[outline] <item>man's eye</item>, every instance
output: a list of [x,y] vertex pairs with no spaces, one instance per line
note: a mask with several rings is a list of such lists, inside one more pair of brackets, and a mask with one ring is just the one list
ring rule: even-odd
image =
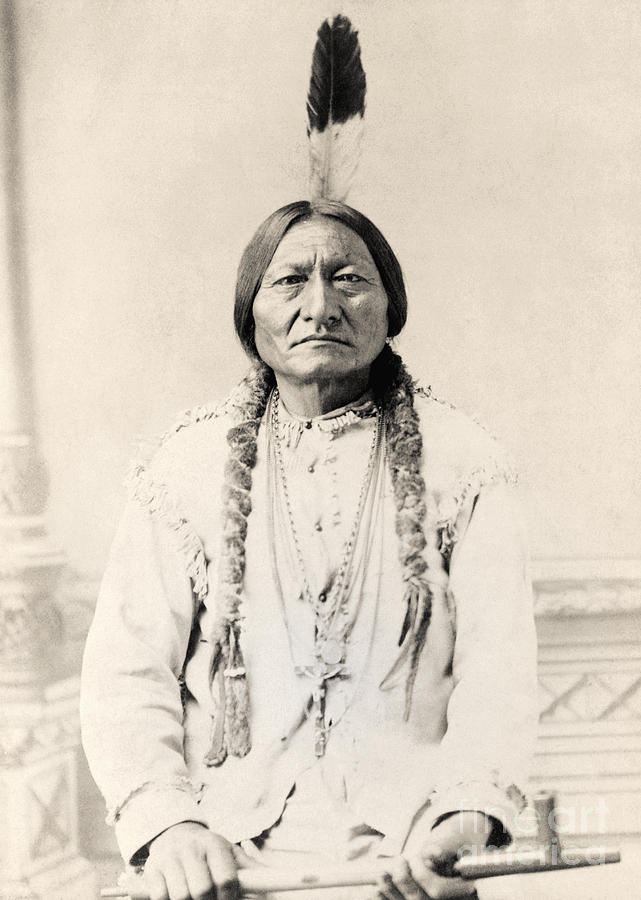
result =
[[292,274],[290,275],[284,276],[278,279],[274,283],[277,285],[284,285],[289,286],[303,283],[307,280],[307,276],[303,274]]
[[334,280],[346,282],[351,283],[355,283],[359,282],[363,280],[360,276],[354,273],[342,273],[334,276]]

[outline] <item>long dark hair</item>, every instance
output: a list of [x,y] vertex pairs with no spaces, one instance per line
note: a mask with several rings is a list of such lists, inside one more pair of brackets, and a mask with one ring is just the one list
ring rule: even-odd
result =
[[376,226],[365,216],[355,209],[337,201],[320,200],[294,202],[280,208],[267,217],[257,230],[243,253],[238,270],[235,296],[234,321],[236,332],[247,354],[253,359],[259,358],[255,342],[255,325],[253,315],[253,303],[263,278],[276,250],[285,234],[293,225],[316,216],[326,216],[340,221],[358,235],[366,245],[376,266],[388,298],[388,336],[393,337],[401,332],[407,317],[407,299],[401,267],[390,245]]

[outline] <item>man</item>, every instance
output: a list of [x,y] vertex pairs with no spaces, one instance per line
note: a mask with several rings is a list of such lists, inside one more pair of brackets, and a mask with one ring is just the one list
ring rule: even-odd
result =
[[400,267],[385,238],[365,216],[340,202],[296,202],[276,211],[259,228],[240,261],[234,321],[241,341],[254,363],[251,373],[223,406],[195,409],[166,436],[152,461],[135,469],[132,496],[112,553],[86,650],[82,712],[85,745],[92,770],[107,799],[125,860],[145,862],[145,886],[153,900],[237,895],[236,868],[253,860],[270,866],[372,859],[404,853],[411,868],[394,871],[378,885],[378,898],[437,897],[470,889],[443,874],[464,847],[507,842],[524,799],[521,789],[536,719],[535,646],[526,556],[508,468],[492,439],[460,413],[419,390],[388,343],[405,324],[407,303]]

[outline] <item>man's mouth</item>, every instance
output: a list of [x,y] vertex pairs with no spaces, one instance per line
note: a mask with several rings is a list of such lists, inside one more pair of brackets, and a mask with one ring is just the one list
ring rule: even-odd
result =
[[336,343],[345,345],[349,344],[346,340],[332,335],[311,335],[304,338],[297,342],[297,344],[301,344],[310,342],[329,343]]

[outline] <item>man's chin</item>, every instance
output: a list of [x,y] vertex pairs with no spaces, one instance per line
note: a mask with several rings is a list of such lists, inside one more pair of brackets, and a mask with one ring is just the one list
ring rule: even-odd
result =
[[310,360],[297,366],[294,374],[303,382],[308,382],[333,380],[337,380],[350,377],[350,375],[355,374],[356,370],[347,360],[328,359],[326,360]]

